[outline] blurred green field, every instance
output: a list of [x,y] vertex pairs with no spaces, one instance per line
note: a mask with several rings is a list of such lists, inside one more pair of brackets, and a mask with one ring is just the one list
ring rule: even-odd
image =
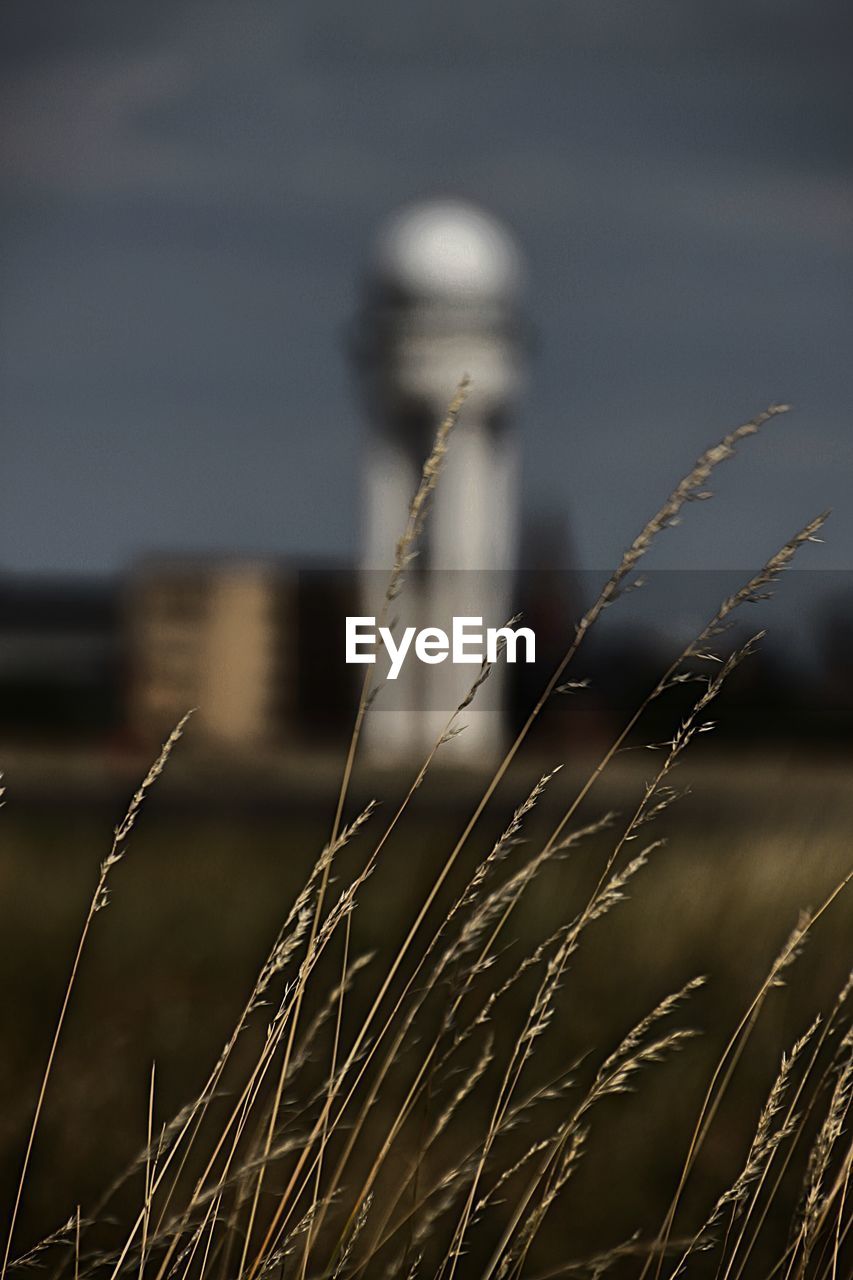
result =
[[[678,1021],[703,1031],[681,1054],[642,1076],[636,1097],[614,1099],[601,1109],[586,1162],[542,1235],[541,1265],[575,1256],[639,1229],[656,1230],[673,1190],[710,1069],[804,906],[817,906],[853,865],[853,789],[847,761],[800,762],[743,755],[734,762],[694,762],[676,780],[692,789],[649,833],[668,839],[635,881],[631,899],[589,930],[563,984],[558,1015],[543,1038],[532,1079],[542,1082],[591,1049],[606,1053],[648,1008],[695,973],[710,979]],[[290,902],[328,834],[330,809],[324,805],[221,806],[219,786],[206,802],[182,802],[167,773],[146,807],[124,863],[116,870],[110,907],[96,917],[47,1100],[19,1231],[22,1246],[89,1204],[144,1143],[150,1063],[157,1063],[157,1115],[162,1121],[193,1096],[222,1046]],[[17,801],[13,791],[0,820],[0,1046],[0,1194],[12,1196],[41,1073],[81,924],[118,812],[109,803],[50,806]],[[853,962],[853,894],[847,892],[822,920],[785,988],[773,993],[709,1142],[684,1210],[718,1192],[737,1171],[783,1051],[831,1001]],[[425,785],[405,823],[383,852],[383,871],[368,882],[353,921],[353,952],[390,949],[403,935],[477,797],[458,784],[450,799],[439,775]],[[608,848],[606,835],[583,846],[533,884],[507,931],[507,941],[537,940],[580,906],[594,883]],[[445,904],[499,830],[531,779],[518,775],[507,780],[440,898]],[[589,797],[585,816],[637,803],[648,766],[647,756],[629,759]],[[525,836],[546,836],[581,775],[572,768],[558,776]],[[367,966],[346,1008],[345,1033],[352,1030],[380,976]],[[493,1101],[489,1095],[469,1103],[445,1140],[459,1145]],[[347,850],[341,873],[356,868],[370,848],[369,833]],[[507,1048],[515,1016],[497,1025],[497,1051]],[[522,1014],[530,992],[520,984],[512,1012]],[[379,832],[387,804],[373,820]]]

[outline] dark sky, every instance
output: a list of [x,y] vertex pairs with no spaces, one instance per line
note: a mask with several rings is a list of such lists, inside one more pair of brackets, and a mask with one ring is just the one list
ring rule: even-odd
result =
[[391,209],[410,198],[451,191],[482,201],[512,226],[530,258],[529,310],[539,341],[522,419],[525,504],[567,516],[583,563],[605,567],[701,447],[772,399],[797,406],[719,480],[717,501],[693,509],[658,563],[749,566],[820,508],[836,508],[827,547],[808,556],[811,565],[853,568],[853,185],[850,5],[839,0],[580,0],[435,0],[420,5],[381,0],[203,0],[4,0],[0,22],[0,163],[2,170],[0,565],[20,569],[97,571],[119,567],[142,550],[211,548],[351,556],[356,536],[361,421],[343,346],[371,236]]

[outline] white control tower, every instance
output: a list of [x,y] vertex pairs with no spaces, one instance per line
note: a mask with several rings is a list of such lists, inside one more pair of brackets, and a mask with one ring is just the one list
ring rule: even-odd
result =
[[[365,570],[365,614],[377,614],[395,543],[405,525],[408,508],[436,430],[464,373],[470,377],[470,392],[451,440],[449,455],[436,492],[422,548],[395,610],[401,625],[449,627],[452,616],[482,616],[485,626],[501,626],[509,619],[518,530],[516,449],[510,426],[521,384],[524,349],[520,321],[524,271],[520,254],[508,231],[488,213],[461,199],[437,199],[404,207],[381,229],[370,266],[354,353],[372,427],[366,449],[362,566]],[[399,679],[381,690],[365,724],[367,745],[378,759],[417,754],[428,748],[478,672],[475,666],[425,666],[412,659]],[[443,750],[475,763],[489,759],[501,748],[505,736],[503,678],[494,672],[463,716],[467,729]]]

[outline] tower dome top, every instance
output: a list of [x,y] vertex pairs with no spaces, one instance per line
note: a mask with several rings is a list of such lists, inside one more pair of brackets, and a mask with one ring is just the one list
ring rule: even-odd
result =
[[501,223],[479,207],[461,199],[431,199],[406,206],[392,216],[380,233],[374,258],[374,273],[379,282],[395,290],[427,302],[470,303],[499,303],[512,301],[520,290],[523,277],[522,259],[513,239]]

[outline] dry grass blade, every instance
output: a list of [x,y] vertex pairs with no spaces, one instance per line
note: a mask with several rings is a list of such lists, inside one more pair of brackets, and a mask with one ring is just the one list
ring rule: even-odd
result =
[[[686,1182],[698,1155],[769,992],[780,983],[782,976],[801,950],[807,936],[814,925],[829,909],[853,878],[852,871],[830,893],[816,913],[802,917],[774,962],[767,976],[732,1034],[714,1071],[703,1100],[674,1196],[657,1239],[655,1252],[658,1258],[658,1275],[669,1240],[675,1216]],[[643,1272],[644,1277],[652,1263],[650,1255]]]
[[94,917],[108,902],[108,882],[111,871],[124,855],[127,841],[148,791],[161,774],[192,713],[188,712],[174,728],[132,799],[124,817],[115,829],[110,853],[101,865],[98,881],[86,916],[63,999],[41,1084],[24,1157],[10,1222],[0,1279],[4,1280],[9,1262],[14,1234],[32,1151],[57,1050],[83,952]]
[[[419,540],[422,534],[430,503],[445,461],[449,439],[468,394],[469,381],[466,375],[461,381],[435,436],[431,450],[423,466],[420,482],[410,504],[406,526],[396,546],[393,565],[380,612],[379,626],[386,620],[389,608],[400,592],[407,567],[416,553]],[[336,838],[342,819],[364,720],[371,701],[372,667],[367,667],[347,755],[332,827],[332,842]],[[343,1013],[344,988],[342,983],[330,1072],[330,1079],[336,1077],[340,1030]],[[314,1231],[313,1219],[306,1236],[302,1270],[304,1277]],[[284,1075],[292,1048],[299,1012],[298,1004],[283,1066]],[[350,935],[347,922],[343,950],[342,975],[347,971]],[[324,876],[312,929],[317,929],[326,887]],[[315,1201],[319,1200],[319,1190],[322,1173],[322,1148],[315,1181]],[[250,1223],[240,1269],[241,1277],[246,1264],[251,1229]],[[253,1202],[252,1221],[260,1188],[260,1178],[258,1192]]]
[[[229,1136],[234,1132],[228,1164],[233,1160],[246,1118],[272,1061],[298,997],[299,984],[287,988],[274,1020],[275,1033],[268,1036],[261,1055],[232,1112],[197,1183],[184,1217],[186,1221],[196,1197],[200,1195]],[[203,1090],[191,1108],[155,1180],[153,1190],[156,1194],[174,1158],[179,1145],[186,1137],[193,1123],[195,1135],[228,1059],[251,1011],[256,1007],[257,983],[240,1018]],[[330,849],[335,852],[362,827],[373,809],[372,803],[321,855],[309,878],[308,885],[313,887],[322,870],[329,871]],[[327,919],[322,935],[322,946],[318,935],[309,947],[299,970],[305,981],[316,964],[333,930]],[[112,1276],[117,1278],[144,1220],[139,1214],[115,1263]],[[335,909],[336,924],[353,909],[355,892],[364,875],[342,895]],[[158,1272],[158,1280],[162,1280],[177,1249],[180,1236],[177,1232]],[[281,937],[281,932],[269,956],[275,956]],[[160,1226],[169,1202],[169,1196],[161,1212]],[[297,912],[294,906],[287,917],[291,922]],[[269,960],[257,982],[262,984]],[[183,1160],[173,1183],[173,1191],[183,1165]]]
[[48,1252],[58,1246],[73,1247],[79,1228],[79,1210],[60,1226],[23,1254],[11,1260],[8,1265],[8,1271],[32,1269],[38,1269],[43,1266]]
[[805,1275],[820,1232],[827,1218],[829,1209],[847,1175],[843,1169],[831,1191],[825,1191],[824,1184],[834,1150],[843,1133],[853,1094],[853,1029],[842,1042],[841,1051],[846,1056],[836,1078],[825,1119],[821,1125],[810,1154],[806,1180],[805,1199],[797,1247],[802,1252],[797,1274],[800,1278]]
[[806,1121],[816,1104],[822,1088],[820,1081],[809,1099],[805,1098],[805,1088],[823,1049],[834,1029],[853,987],[853,971],[838,994],[827,1016],[822,1019],[821,1031],[811,1051],[810,1059],[804,1070],[788,1109],[788,1118],[792,1117],[802,1101],[802,1110],[797,1129],[789,1145],[774,1182],[768,1194],[749,1242],[743,1250],[737,1270],[733,1270],[745,1238],[748,1225],[757,1205],[766,1175],[775,1156],[774,1152],[765,1171],[761,1175],[738,1237],[734,1244],[722,1280],[728,1280],[732,1273],[737,1277],[742,1276],[760,1234],[769,1211],[791,1159],[795,1145],[802,1135]]
[[796,1042],[788,1055],[783,1054],[780,1068],[760,1114],[756,1130],[742,1170],[732,1185],[721,1194],[706,1221],[685,1250],[671,1276],[673,1280],[683,1272],[690,1256],[696,1248],[709,1246],[713,1239],[713,1232],[721,1220],[726,1209],[730,1207],[733,1219],[741,1212],[751,1189],[761,1178],[776,1150],[796,1131],[797,1116],[789,1111],[782,1123],[774,1126],[774,1121],[782,1110],[793,1072],[800,1056],[816,1032],[819,1024],[817,1019],[804,1035]]

